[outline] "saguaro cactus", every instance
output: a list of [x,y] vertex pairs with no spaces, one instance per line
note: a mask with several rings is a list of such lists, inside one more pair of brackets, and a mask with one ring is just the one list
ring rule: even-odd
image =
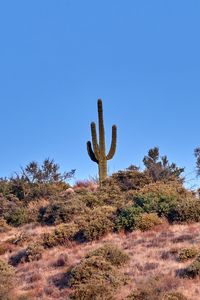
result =
[[93,149],[90,141],[87,142],[87,147],[88,153],[92,161],[96,162],[98,164],[99,172],[99,178],[100,184],[106,179],[107,175],[107,160],[108,160],[112,159],[115,153],[116,149],[117,129],[116,125],[112,125],[112,140],[110,149],[107,155],[106,155],[105,134],[104,127],[103,114],[103,110],[102,101],[100,98],[98,101],[98,109],[99,131],[99,145],[97,141],[96,125],[93,121],[91,124],[91,129],[92,139]]

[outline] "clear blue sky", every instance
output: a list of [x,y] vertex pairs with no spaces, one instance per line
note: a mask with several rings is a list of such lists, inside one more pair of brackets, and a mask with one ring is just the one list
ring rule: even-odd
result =
[[96,102],[99,97],[103,98],[106,134],[109,148],[111,134],[111,124],[118,124],[118,148],[116,156],[109,164],[109,172],[125,168],[132,164],[143,166],[141,162],[148,149],[156,145],[160,147],[161,154],[167,154],[170,160],[186,168],[186,173],[193,172],[195,165],[193,150],[200,142],[200,0],[170,0],[100,0],[7,0],[0,3],[0,101],[1,115],[0,119],[1,137],[0,176],[8,176],[32,160],[42,161],[46,157],[54,158],[61,166],[62,170],[77,169],[76,178],[81,179],[97,174],[97,166],[88,158],[85,145],[90,136],[90,122],[97,120]]

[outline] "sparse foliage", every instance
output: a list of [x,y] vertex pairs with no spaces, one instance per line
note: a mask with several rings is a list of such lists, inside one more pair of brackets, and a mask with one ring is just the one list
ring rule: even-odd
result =
[[75,173],[75,169],[68,172],[61,173],[59,170],[60,169],[59,165],[55,163],[53,159],[45,159],[41,166],[37,162],[33,161],[28,164],[25,168],[21,168],[21,172],[16,174],[8,179],[0,179],[0,191],[5,195],[12,194],[16,196],[20,200],[26,199],[27,200],[51,195],[56,193],[56,191],[62,191],[68,187],[67,181],[73,177]]
[[197,176],[200,176],[200,147],[199,147],[195,149],[194,152],[196,159],[196,168]]
[[167,156],[160,156],[158,147],[156,147],[149,150],[148,155],[144,157],[143,162],[145,166],[145,171],[152,179],[155,182],[160,180],[165,182],[173,180],[178,180],[182,181],[181,175],[184,171],[184,168],[181,168],[177,167],[175,163],[169,163]]

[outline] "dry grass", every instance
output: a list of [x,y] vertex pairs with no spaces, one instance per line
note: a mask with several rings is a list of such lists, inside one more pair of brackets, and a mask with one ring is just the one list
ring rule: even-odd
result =
[[[122,248],[126,253],[130,255],[131,259],[127,266],[123,268],[124,274],[128,276],[128,282],[122,289],[117,292],[116,300],[120,300],[125,299],[140,282],[154,276],[164,276],[164,280],[166,285],[173,288],[182,293],[191,300],[199,300],[200,290],[200,279],[184,279],[177,276],[177,271],[184,268],[189,265],[191,261],[181,262],[176,257],[176,253],[181,249],[195,246],[200,249],[200,223],[185,225],[169,225],[165,223],[147,232],[135,231],[126,235],[125,233],[114,234],[110,234],[98,241],[82,244],[73,244],[70,248],[62,247],[57,247],[45,250],[41,261],[26,263],[22,263],[16,266],[16,274],[17,282],[15,291],[15,295],[28,294],[30,299],[56,300],[67,299],[70,291],[66,284],[66,270],[79,262],[88,252],[97,248],[108,242]],[[1,242],[11,239],[22,230],[30,233],[34,241],[38,240],[41,234],[54,228],[27,225],[19,229],[13,229],[5,234],[0,234],[0,238]],[[0,258],[7,261],[11,255],[27,247],[26,241],[22,246],[18,246],[12,247],[10,251],[3,254]],[[68,259],[67,263],[58,267],[55,263],[61,255],[67,255]]]

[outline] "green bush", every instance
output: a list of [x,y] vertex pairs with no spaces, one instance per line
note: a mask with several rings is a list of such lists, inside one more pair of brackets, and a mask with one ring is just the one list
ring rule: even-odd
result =
[[30,184],[29,182],[29,193],[26,195],[24,197],[25,200],[33,200],[43,198],[47,198],[54,197],[65,190],[70,187],[69,184],[63,182],[57,183],[34,183]]
[[200,220],[200,201],[195,198],[189,198],[177,203],[177,205],[172,208],[168,214],[168,220],[171,222],[182,223],[199,222]]
[[160,182],[155,182],[157,183],[150,184],[146,186],[133,195],[133,200],[135,204],[141,207],[145,212],[149,213],[154,212],[158,214],[160,216],[165,216],[167,217],[169,213],[172,208],[176,207],[176,206],[179,200],[180,202],[182,198],[182,196],[184,196],[186,192],[179,184],[175,183],[168,184]]
[[115,210],[111,207],[105,206],[101,206],[103,207],[99,207],[92,209],[88,208],[86,213],[76,218],[73,223],[65,224],[66,225],[61,225],[51,233],[43,234],[43,243],[44,247],[53,247],[59,245],[64,245],[69,244],[72,240],[76,240],[80,242],[87,241],[91,241],[99,238],[107,233],[112,231],[114,226],[114,220],[113,222],[114,214]]
[[199,250],[194,247],[190,248],[184,248],[179,251],[178,257],[180,261],[184,261],[194,258],[198,255],[199,251]]
[[10,195],[9,180],[7,178],[0,178],[0,198],[6,197],[9,193]]
[[125,264],[129,261],[129,257],[126,253],[116,246],[109,244],[107,244],[90,252],[86,257],[87,258],[95,257],[99,257],[99,256],[103,258],[114,266],[120,266]]
[[163,220],[160,218],[159,218],[157,214],[153,213],[144,213],[140,215],[139,215],[136,222],[136,228],[140,229],[142,231],[146,231],[152,229],[154,226],[159,225],[163,223]]
[[61,199],[59,201],[55,201],[47,206],[48,207],[42,208],[40,210],[39,221],[46,224],[51,225],[55,224],[58,225],[58,224],[72,221],[74,217],[80,215],[86,211],[86,207],[83,202],[81,202],[78,198],[72,197],[73,198],[69,200]]
[[69,286],[73,288],[74,292],[71,296],[71,298],[76,300],[83,299],[88,300],[92,299],[97,300],[103,299],[108,300],[115,299],[116,289],[120,286],[125,283],[125,279],[118,270],[120,266],[121,266],[128,262],[129,258],[122,250],[114,246],[108,244],[91,252],[77,265],[70,271],[69,276]]
[[171,222],[181,223],[184,222],[198,222],[200,219],[200,201],[193,196],[192,192],[186,190],[180,183],[174,182],[169,183],[155,182],[157,183],[150,184],[146,186],[137,192],[133,196],[133,201],[136,205],[141,207],[145,212],[150,213],[154,212],[158,214],[158,216],[164,216]]
[[130,206],[120,211],[116,220],[115,229],[118,231],[122,230],[120,229],[124,229],[127,231],[131,231],[135,229],[139,215],[142,214],[143,210],[138,206]]
[[97,207],[88,211],[87,214],[84,215],[76,219],[75,221],[79,229],[77,233],[76,238],[78,241],[90,241],[98,239],[104,235],[112,231],[114,227],[114,215],[115,209],[109,206],[103,206],[101,207]]
[[125,199],[124,195],[120,190],[119,186],[116,185],[113,181],[108,178],[106,181],[105,185],[97,190],[96,194],[100,203],[103,203],[103,205],[110,205],[114,207],[119,208],[123,207],[125,203]]
[[118,272],[116,268],[112,266],[112,264],[101,257],[100,256],[94,257],[94,256],[83,260],[71,270],[69,283],[70,287],[75,287],[81,283],[82,284],[87,283],[92,281],[90,280],[98,280],[103,281],[105,280],[111,284],[115,287],[117,287],[118,286],[120,281],[120,277]]
[[34,243],[32,243],[25,249],[18,251],[20,252],[15,253],[9,258],[9,262],[12,266],[16,266],[21,263],[28,262],[37,261],[41,259],[42,258],[43,248],[40,244]]
[[8,224],[13,226],[15,227],[19,227],[17,226],[23,225],[29,222],[29,216],[27,208],[23,207],[19,207],[9,210],[9,211],[5,216],[5,218]]
[[87,300],[113,300],[115,299],[114,294],[115,294],[112,285],[111,285],[104,281],[92,279],[93,280],[86,282],[88,283],[81,284],[81,283],[75,286],[74,293],[70,295],[70,299],[74,300],[78,300],[82,299]]
[[68,223],[70,224],[61,225],[56,228],[53,232],[49,233],[45,233],[42,237],[42,242],[41,240],[42,245],[46,248],[51,248],[60,245],[70,245],[71,241],[73,240],[76,233],[77,233],[78,229],[77,225],[73,223]]
[[0,299],[3,300],[8,300],[13,287],[14,287],[14,269],[5,262],[2,260],[0,260]]
[[107,261],[102,258],[103,257],[92,257],[87,259],[83,259],[80,263],[73,268],[70,273],[69,285],[74,289],[74,294],[70,297],[77,300],[82,299],[88,300],[92,299],[96,300],[101,298],[104,299],[114,299],[113,295],[115,290],[123,283],[123,279],[118,270]]
[[78,197],[79,200],[82,205],[84,204],[86,207],[93,208],[95,207],[104,205],[104,203],[101,198],[97,192],[93,192],[86,189],[85,189],[81,192],[77,192],[76,197]]
[[3,197],[0,193],[0,215],[1,219],[5,220],[8,224],[7,219],[11,216],[13,211],[15,211],[20,208],[22,207],[22,205],[18,198],[11,194],[9,194],[5,197]]

